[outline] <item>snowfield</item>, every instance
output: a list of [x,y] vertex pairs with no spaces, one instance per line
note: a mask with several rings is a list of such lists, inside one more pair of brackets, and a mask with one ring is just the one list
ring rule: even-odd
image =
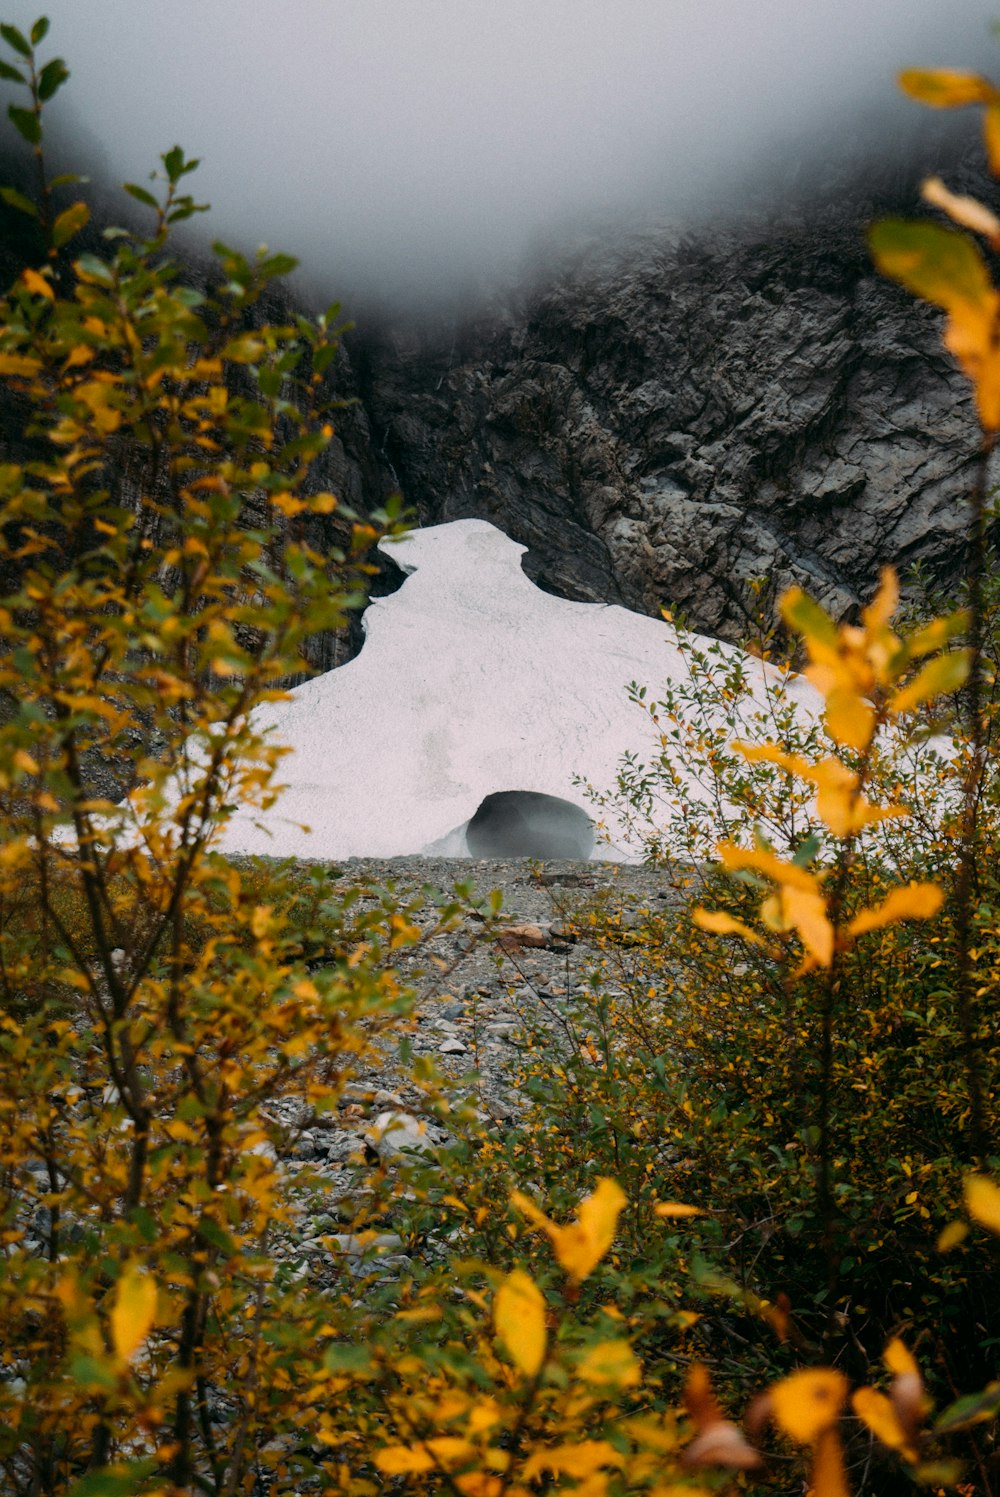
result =
[[[286,701],[263,708],[256,719],[292,750],[280,764],[279,779],[286,787],[274,808],[262,814],[238,811],[226,825],[219,845],[228,852],[334,859],[422,854],[461,856],[594,856],[630,861],[640,856],[619,824],[609,823],[610,846],[593,841],[580,813],[589,806],[574,777],[610,792],[623,754],[650,750],[650,727],[645,713],[627,699],[629,683],[646,684],[653,693],[689,674],[672,626],[617,606],[572,602],[544,593],[528,579],[519,562],[525,549],[486,521],[467,519],[414,531],[381,545],[407,576],[397,593],[371,601],[364,616],[365,644],[355,660],[293,690]],[[755,698],[763,702],[766,669],[758,660],[705,638],[702,643],[744,660]],[[789,688],[809,718],[817,711],[817,695],[798,677]]]

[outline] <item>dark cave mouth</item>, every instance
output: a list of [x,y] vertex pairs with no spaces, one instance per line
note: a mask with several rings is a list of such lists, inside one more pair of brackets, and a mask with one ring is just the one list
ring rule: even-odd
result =
[[476,858],[499,858],[518,857],[546,859],[589,860],[594,849],[594,823],[580,807],[558,797],[531,791],[511,790],[486,795],[465,828],[465,838],[469,855]]

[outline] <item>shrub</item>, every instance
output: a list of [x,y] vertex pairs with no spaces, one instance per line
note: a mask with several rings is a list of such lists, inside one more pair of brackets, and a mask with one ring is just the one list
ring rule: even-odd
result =
[[[46,21],[0,31],[17,59],[0,68],[32,101],[8,113],[39,158],[40,200],[3,194],[39,230],[45,254],[20,275],[1,306],[0,370],[26,412],[30,458],[0,467],[0,688],[5,694],[0,754],[0,1472],[16,1497],[63,1497],[414,1490],[474,1497],[699,1492],[768,1481],[763,1452],[807,1470],[815,1497],[845,1497],[845,1460],[889,1490],[914,1479],[936,1489],[959,1479],[948,1442],[997,1414],[996,1383],[947,1407],[934,1424],[913,1342],[945,1398],[990,1355],[996,1306],[977,1239],[955,1210],[1000,1233],[1000,1191],[985,1173],[994,1097],[996,929],[983,857],[996,813],[982,576],[985,483],[974,501],[970,648],[948,648],[965,621],[948,617],[897,635],[891,575],[856,627],[837,627],[802,593],[784,600],[786,622],[803,636],[825,717],[800,731],[779,686],[766,707],[778,741],[746,749],[741,762],[699,720],[704,692],[720,690],[712,654],[692,655],[693,680],[650,708],[664,750],[675,735],[703,777],[705,815],[676,800],[666,757],[625,766],[620,791],[652,826],[660,790],[693,855],[715,827],[732,833],[719,852],[736,894],[713,869],[672,869],[692,919],[607,920],[587,995],[565,1004],[525,1058],[526,1117],[501,1140],[470,1131],[452,1154],[373,1181],[451,1252],[444,1264],[377,1283],[298,1255],[298,1234],[323,1179],[278,1162],[287,1121],[335,1108],[351,1067],[407,1007],[397,955],[421,939],[413,903],[329,891],[326,871],[222,859],[213,845],[235,804],[271,808],[281,751],[261,730],[262,710],[301,665],[304,642],[359,600],[374,529],[310,490],[310,465],[329,435],[323,392],[336,347],[335,315],[270,324],[260,300],[290,260],[217,247],[218,283],[190,286],[167,255],[171,226],[201,209],[181,188],[194,164],[176,147],[164,156],[159,193],[127,187],[156,220],[148,237],[110,230],[104,254],[61,255],[87,221],[82,203],[58,210],[43,168],[42,107],[68,76],[59,59],[37,66]],[[997,311],[967,250],[894,226],[880,249],[949,308],[952,344],[976,381],[988,434],[1000,425],[986,323]],[[954,693],[966,679],[967,741],[905,781],[941,784],[942,811],[897,831],[904,781],[889,724]],[[733,1400],[758,1391],[744,1433],[725,1416],[705,1366]],[[746,683],[725,664],[721,694],[740,718]],[[99,785],[108,768],[132,793],[117,802]],[[979,1482],[989,1491],[984,1445],[971,1445]],[[953,74],[922,90],[955,95]],[[936,195],[980,229],[971,208]]]

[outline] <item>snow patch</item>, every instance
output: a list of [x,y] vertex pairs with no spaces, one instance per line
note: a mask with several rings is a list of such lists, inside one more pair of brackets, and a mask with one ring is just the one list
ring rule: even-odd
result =
[[[272,811],[237,813],[224,829],[221,845],[231,852],[338,859],[418,854],[494,856],[495,838],[561,850],[509,855],[582,856],[591,822],[576,777],[609,792],[624,753],[648,748],[648,716],[627,699],[632,681],[657,691],[668,681],[686,680],[689,672],[672,626],[618,606],[570,602],[542,592],[526,577],[519,560],[525,549],[483,520],[467,519],[414,531],[381,545],[407,576],[399,591],[371,602],[364,616],[365,643],[355,660],[293,690],[286,701],[263,708],[255,719],[291,750],[278,774],[287,787]],[[742,660],[755,696],[763,702],[766,666],[725,645],[717,648]],[[597,844],[598,857],[635,858],[620,826],[611,824],[612,848]],[[803,680],[790,687],[809,717],[816,711],[816,696]]]

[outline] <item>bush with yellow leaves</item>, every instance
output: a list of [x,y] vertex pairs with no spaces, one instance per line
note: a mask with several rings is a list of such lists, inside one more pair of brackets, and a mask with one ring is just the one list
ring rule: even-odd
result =
[[[1000,1234],[1000,1189],[993,1181],[996,933],[982,858],[994,815],[982,577],[973,570],[968,648],[950,648],[964,622],[945,618],[908,633],[894,630],[895,581],[889,574],[857,627],[839,627],[799,592],[783,603],[826,702],[825,731],[744,750],[743,807],[762,809],[773,836],[724,842],[719,855],[738,897],[713,873],[691,921],[608,933],[589,1001],[564,1016],[563,1043],[526,1060],[524,1084],[536,1103],[518,1128],[402,1184],[454,1250],[445,1268],[360,1286],[345,1273],[319,1285],[282,1265],[310,1176],[279,1171],[274,1150],[286,1093],[320,1114],[335,1105],[354,1058],[405,1006],[392,955],[420,934],[390,895],[367,912],[327,896],[322,877],[227,864],[212,846],[234,803],[271,805],[280,755],[252,715],[300,665],[302,643],[357,599],[371,527],[341,524],[329,555],[333,495],[310,495],[309,466],[330,434],[321,397],[337,341],[332,318],[264,326],[255,308],[285,257],[245,258],[221,246],[215,289],[188,286],[166,256],[170,227],[200,209],[182,185],[194,165],[176,148],[164,155],[160,196],[132,183],[129,194],[156,215],[149,237],[111,234],[106,255],[61,253],[87,221],[83,205],[3,193],[38,229],[42,250],[0,306],[0,372],[27,412],[31,460],[0,467],[0,684],[6,694],[0,753],[0,1481],[12,1497],[174,1497],[410,1491],[469,1497],[612,1496],[795,1487],[826,1497],[917,1482],[936,1489],[960,1479],[950,1442],[996,1418],[1000,1386],[974,1387],[997,1310],[996,1279],[959,1209]],[[993,348],[999,296],[967,273],[970,252],[898,226],[876,233],[876,253],[950,311],[950,344],[977,384],[989,447],[999,421]],[[963,686],[969,730],[956,754],[937,759],[946,814],[918,836],[883,729]],[[5,24],[2,76],[31,97],[8,113],[43,165],[41,108],[68,76],[59,58],[38,66],[46,21],[24,33]],[[92,765],[105,759],[135,787],[124,804],[96,793]],[[981,1439],[967,1454],[968,1491],[991,1492],[990,1450]],[[961,102],[955,75],[919,75],[937,102]],[[993,225],[936,187],[931,197],[976,231]],[[716,741],[703,750],[708,785],[735,773]],[[974,1386],[931,1421],[933,1393]],[[742,1427],[723,1410],[731,1395],[753,1399]],[[981,562],[985,492],[980,484],[972,529]],[[995,95],[967,81],[995,124]],[[953,1269],[928,1268],[935,1237]]]

